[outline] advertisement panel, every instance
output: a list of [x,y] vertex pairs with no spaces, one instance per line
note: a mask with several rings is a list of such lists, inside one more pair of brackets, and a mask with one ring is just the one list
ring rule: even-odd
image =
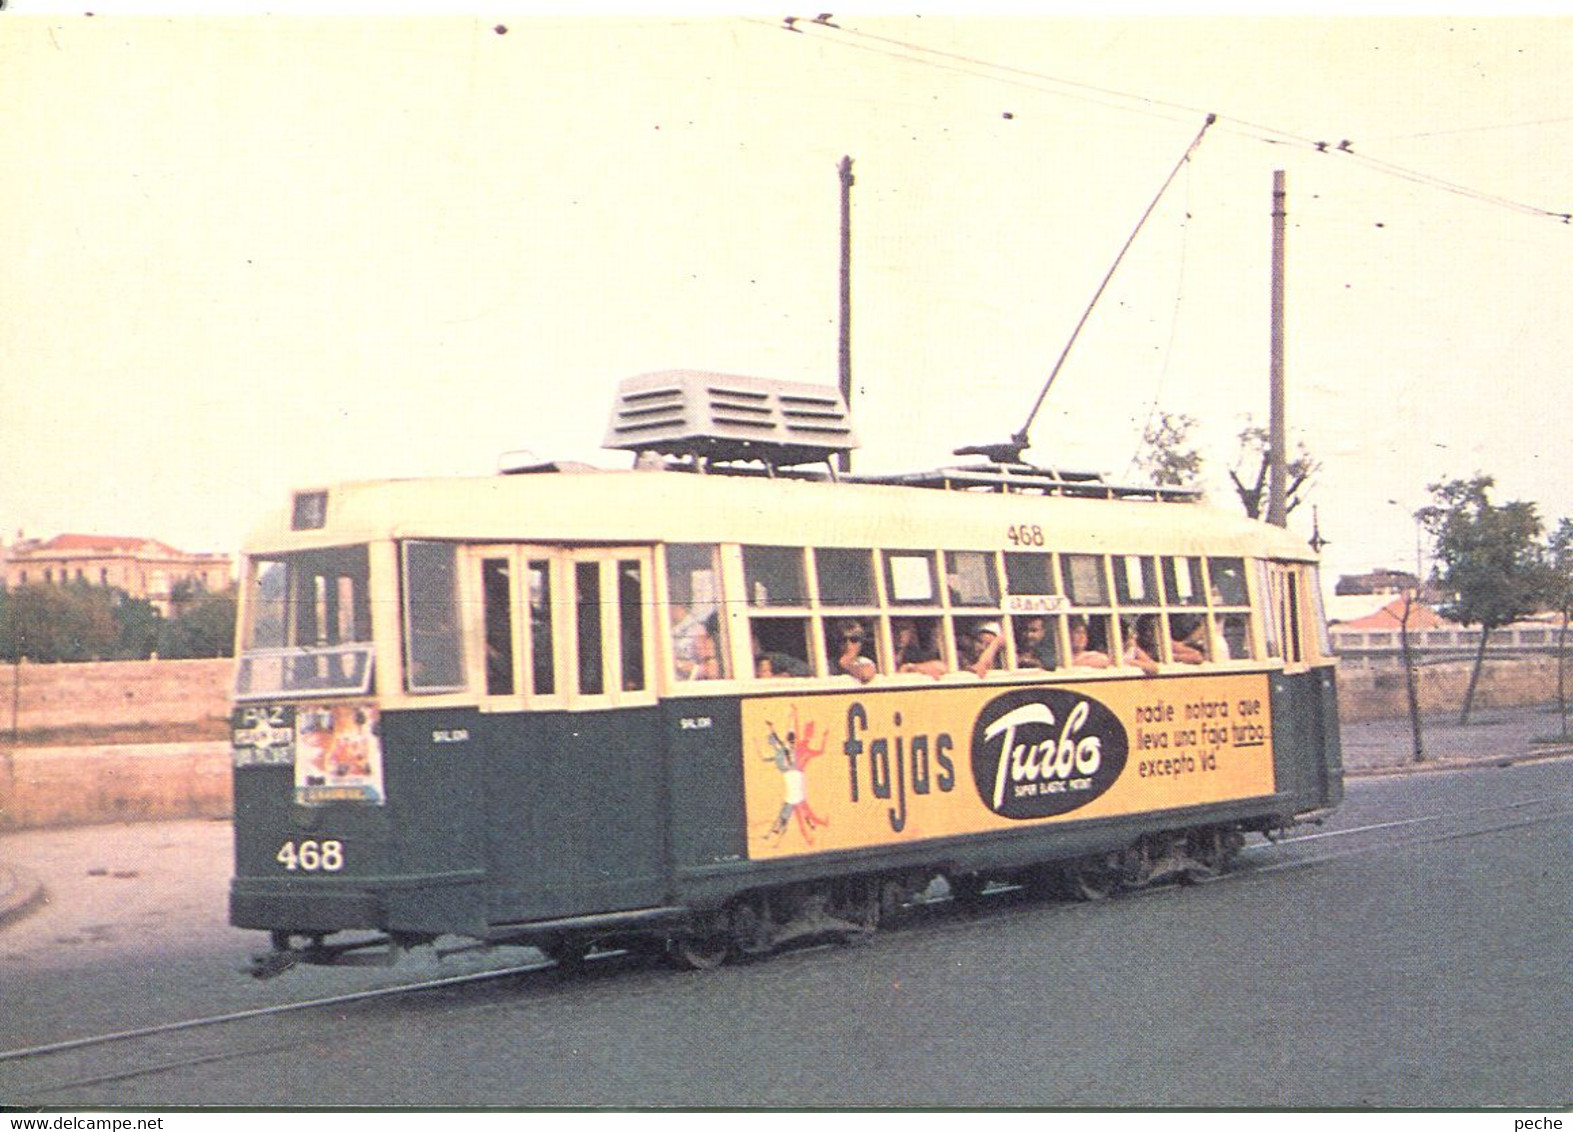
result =
[[236,769],[257,766],[292,766],[297,803],[309,805],[346,801],[381,804],[385,801],[377,708],[370,704],[335,704],[319,706],[271,705],[247,705],[237,708],[232,724],[232,759]]
[[1267,675],[1238,675],[1005,687],[988,684],[745,699],[742,706],[748,848],[751,860],[869,847],[1063,821],[1107,817],[1271,795],[1274,791]]

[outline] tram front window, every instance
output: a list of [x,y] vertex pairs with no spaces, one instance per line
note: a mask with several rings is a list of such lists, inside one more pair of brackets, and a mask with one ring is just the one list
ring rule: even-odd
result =
[[237,673],[237,698],[260,698],[284,693],[359,694],[370,689],[372,651],[368,561],[365,547],[350,547],[255,558],[246,563],[247,615]]

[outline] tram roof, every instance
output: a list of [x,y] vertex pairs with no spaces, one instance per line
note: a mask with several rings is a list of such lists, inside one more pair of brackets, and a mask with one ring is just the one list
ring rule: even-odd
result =
[[285,508],[253,532],[245,550],[253,554],[411,538],[466,541],[605,545],[668,542],[960,549],[1007,548],[1007,530],[1038,526],[1044,531],[1044,549],[1072,552],[1252,556],[1314,561],[1315,555],[1302,539],[1288,532],[1199,502],[1081,498],[985,490],[937,490],[898,482],[866,483],[740,477],[640,469],[621,471],[580,471],[485,477],[344,482],[326,489],[327,504],[320,527],[292,530],[292,509]]

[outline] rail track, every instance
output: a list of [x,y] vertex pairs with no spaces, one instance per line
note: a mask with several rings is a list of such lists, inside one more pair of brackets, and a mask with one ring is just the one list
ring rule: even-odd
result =
[[[49,1104],[56,1095],[99,1085],[135,1080],[299,1047],[306,1038],[281,1043],[273,1030],[265,1040],[245,1034],[246,1023],[287,1015],[327,1015],[350,1006],[455,991],[491,983],[556,979],[577,974],[544,957],[500,968],[182,1020],[15,1049],[0,1050],[0,1103],[8,1107]],[[1559,821],[1573,822],[1566,797],[1549,795],[1507,803],[1419,815],[1346,828],[1320,829],[1247,845],[1234,869],[1198,883],[1234,884],[1285,871],[1323,866],[1342,859],[1487,836]],[[950,896],[941,883],[916,900],[896,927],[904,929],[944,923],[947,917],[994,915],[1012,917],[1040,913],[1044,903],[1017,886],[995,884],[965,903]],[[640,959],[623,952],[595,952],[584,961],[584,972],[602,972]],[[171,1050],[171,1039],[196,1033],[204,1034],[188,1051]],[[1173,885],[1142,889],[1132,895],[1173,892]],[[215,1049],[213,1033],[233,1029],[234,1039],[221,1039]],[[1262,851],[1273,849],[1275,860],[1262,860]]]

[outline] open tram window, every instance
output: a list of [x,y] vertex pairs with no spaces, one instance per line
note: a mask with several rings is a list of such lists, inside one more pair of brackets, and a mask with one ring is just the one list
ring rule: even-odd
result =
[[898,673],[917,673],[937,678],[950,670],[941,650],[942,620],[936,617],[897,616],[890,619],[891,641],[892,645],[891,670]]
[[1111,614],[1096,614],[1078,613],[1069,618],[1069,639],[1072,666],[1082,668],[1108,668],[1114,664],[1116,654],[1112,647],[1113,636],[1111,629],[1113,619]]
[[512,695],[515,691],[512,602],[511,565],[507,558],[487,558],[482,561],[482,591],[485,651],[486,655],[486,689],[488,696]]
[[1211,611],[1214,627],[1209,638],[1212,660],[1248,659],[1254,656],[1251,641],[1251,608],[1244,560],[1239,558],[1208,558],[1207,565]]
[[824,628],[827,654],[827,669],[832,675],[845,674],[866,683],[880,670],[873,618],[839,617],[825,618]]
[[1002,667],[1005,661],[1005,639],[1001,621],[997,615],[958,617],[954,622],[957,665],[959,670],[972,672],[981,677],[987,672]]
[[786,677],[805,677],[813,674],[813,667],[808,660],[809,652],[806,618],[756,617],[749,622],[756,677],[763,679]]
[[1161,613],[1161,596],[1158,589],[1158,570],[1154,559],[1146,556],[1116,555],[1111,560],[1116,599],[1121,613],[1121,660],[1125,665],[1140,667],[1151,671],[1154,664],[1165,660],[1170,656],[1164,620]]
[[802,548],[745,546],[742,550],[746,596],[751,611],[750,628],[756,676],[763,678],[812,675],[815,667],[810,660],[809,603],[804,566],[805,552]]
[[1050,553],[1007,552],[1003,555],[1007,595],[1006,601],[1016,648],[1016,667],[1023,669],[1051,670],[1060,667],[1062,617],[1057,614],[1065,607]]
[[457,560],[455,544],[423,541],[404,542],[405,662],[407,687],[413,692],[456,691],[464,686],[463,656],[458,607]]
[[881,670],[877,633],[878,598],[875,585],[872,551],[865,549],[841,548],[819,548],[814,551],[814,564],[819,606],[827,614],[822,618],[827,670],[832,675],[847,674],[865,683]]
[[553,695],[556,687],[555,676],[552,590],[550,563],[545,560],[530,560],[527,565],[532,691],[535,696]]
[[677,680],[701,680],[728,677],[729,654],[725,644],[723,623],[721,618],[720,569],[718,548],[712,545],[673,544],[666,548],[667,583],[673,674]]

